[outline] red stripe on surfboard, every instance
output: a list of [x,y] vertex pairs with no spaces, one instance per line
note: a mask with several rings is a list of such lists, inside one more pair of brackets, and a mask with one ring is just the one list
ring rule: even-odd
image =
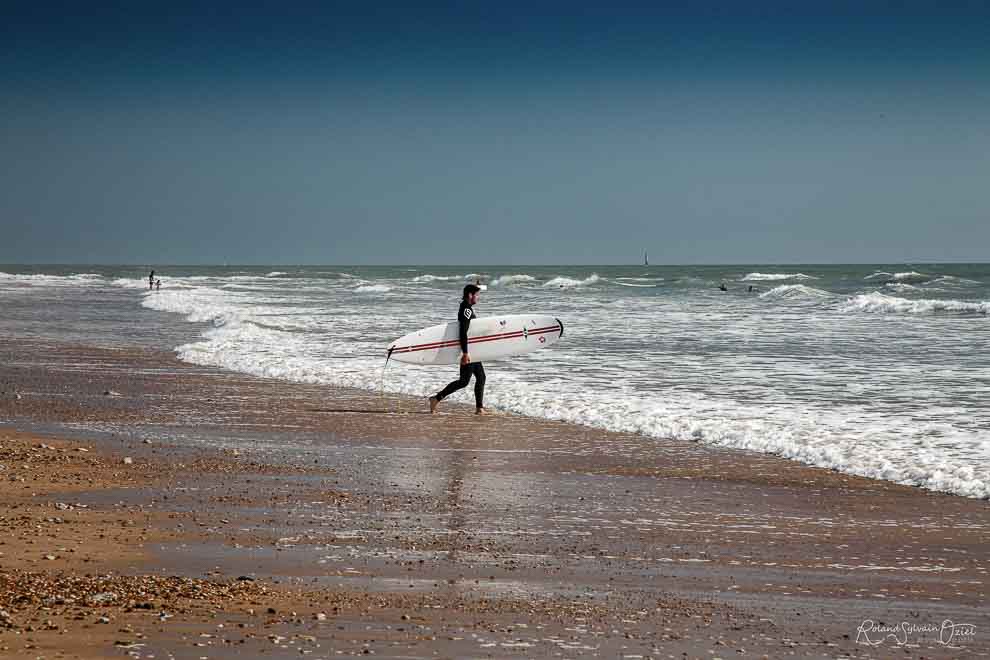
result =
[[[522,330],[470,338],[469,337],[468,344],[486,343],[488,342],[521,337],[529,335],[535,335],[546,334],[560,331],[560,326],[547,326],[549,327],[538,328],[524,332]],[[401,353],[417,352],[425,350],[438,350],[443,348],[459,346],[459,340],[448,340],[444,341],[428,343],[426,344],[414,345],[394,349],[392,354]]]
[[[459,341],[451,341],[447,342],[432,345],[425,345],[414,347],[406,347],[397,349],[393,349],[392,354],[403,354],[428,350],[440,350],[446,348],[454,348],[459,346]],[[476,338],[469,341],[469,345],[505,340],[515,339],[525,336],[521,333],[518,334],[483,338]],[[542,335],[547,334],[551,331],[536,333],[528,333],[531,335]]]

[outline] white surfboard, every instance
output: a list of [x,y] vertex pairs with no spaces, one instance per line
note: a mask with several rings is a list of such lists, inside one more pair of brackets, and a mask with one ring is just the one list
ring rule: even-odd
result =
[[[473,362],[491,361],[525,353],[554,344],[559,340],[563,333],[563,325],[555,316],[535,315],[510,315],[474,318],[470,324],[468,334],[468,350]],[[458,321],[422,329],[406,335],[392,342],[387,350],[391,359],[411,364],[438,365],[458,364],[461,354],[458,336]]]

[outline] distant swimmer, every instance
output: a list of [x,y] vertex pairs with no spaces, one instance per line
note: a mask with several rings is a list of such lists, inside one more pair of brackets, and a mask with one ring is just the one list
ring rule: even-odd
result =
[[148,276],[149,290],[153,289],[155,278],[155,272],[153,269]]
[[461,350],[460,367],[460,374],[458,380],[452,381],[441,391],[429,399],[430,412],[434,413],[442,401],[455,392],[466,387],[469,383],[473,374],[475,381],[474,389],[476,406],[476,414],[486,414],[483,404],[484,389],[486,378],[482,363],[472,363],[468,348],[468,331],[471,321],[475,316],[473,305],[477,303],[480,287],[474,284],[469,284],[464,287],[458,314],[458,336]]
[[161,280],[159,279],[158,278],[155,282],[155,287],[156,291],[161,289]]
[[726,285],[723,281],[719,286],[719,290],[724,292],[728,290]]
[[748,292],[752,293],[755,290],[753,285],[749,285],[748,288]]

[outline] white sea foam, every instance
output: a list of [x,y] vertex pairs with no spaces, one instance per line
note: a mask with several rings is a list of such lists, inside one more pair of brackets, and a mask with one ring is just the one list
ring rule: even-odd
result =
[[492,281],[491,284],[494,287],[507,286],[515,284],[524,283],[535,282],[536,278],[527,274],[515,274],[511,275],[507,275],[501,276]]
[[266,277],[271,278],[279,277],[281,276],[288,275],[288,273],[287,272],[277,271],[273,271],[266,274]]
[[152,309],[185,315],[187,321],[201,323],[209,322],[219,325],[248,316],[248,312],[243,304],[238,305],[238,301],[246,302],[250,299],[246,295],[205,287],[171,289],[147,293],[142,300],[142,306]]
[[113,285],[124,288],[141,289],[148,289],[148,284],[147,279],[117,278],[112,281]]
[[601,278],[596,274],[593,274],[588,277],[580,280],[562,276],[554,278],[543,284],[543,287],[550,288],[574,288],[587,286],[598,282]]
[[833,294],[823,290],[801,284],[792,284],[788,285],[781,285],[761,294],[759,298],[774,299],[820,301],[832,297]]
[[990,302],[986,301],[979,302],[971,301],[927,299],[909,299],[887,295],[877,292],[853,296],[839,308],[845,312],[858,311],[881,313],[927,314],[940,313],[985,314],[990,313]]
[[905,292],[915,292],[924,291],[926,290],[911,284],[897,282],[886,282],[883,287],[896,291]]
[[754,272],[746,275],[741,281],[772,281],[793,279],[800,280],[810,280],[819,278],[801,273],[764,273]]
[[362,285],[355,288],[352,290],[358,293],[386,293],[392,291],[392,287],[385,285],[377,284],[379,285]]
[[444,276],[428,274],[423,274],[412,279],[412,282],[417,283],[440,281],[453,281],[463,279],[458,276]]
[[91,273],[84,273],[68,275],[26,274],[15,274],[0,272],[0,283],[17,284],[31,286],[42,286],[65,287],[99,285],[105,280],[102,275]]
[[146,293],[142,298],[142,306],[151,309],[181,314],[190,322],[209,323],[216,327],[227,327],[228,336],[233,328],[256,326],[294,330],[326,330],[325,310],[297,305],[303,299],[275,298],[280,303],[297,303],[289,309],[278,304],[271,304],[271,300],[244,293],[204,287],[190,288],[184,287]]
[[[669,394],[663,403],[637,398],[614,399],[596,392],[556,394],[548,387],[536,394],[531,391],[498,392],[490,397],[501,406],[519,413],[624,432],[639,433],[660,439],[672,438],[778,455],[825,468],[979,498],[990,498],[990,473],[985,469],[979,471],[957,458],[950,459],[936,448],[930,451],[911,451],[905,442],[903,455],[898,456],[895,448],[903,442],[885,430],[893,420],[864,415],[856,424],[842,418],[842,413],[825,410],[794,412],[775,406],[749,410],[729,402],[711,401],[700,395]],[[872,441],[880,434],[891,444],[890,451],[878,452]],[[913,425],[910,420],[903,420],[905,430]]]

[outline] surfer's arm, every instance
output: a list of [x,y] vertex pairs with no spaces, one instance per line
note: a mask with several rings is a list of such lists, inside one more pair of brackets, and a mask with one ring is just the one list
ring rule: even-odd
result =
[[473,315],[473,311],[469,308],[464,308],[459,317],[459,341],[462,354],[467,356],[468,352],[468,331]]

